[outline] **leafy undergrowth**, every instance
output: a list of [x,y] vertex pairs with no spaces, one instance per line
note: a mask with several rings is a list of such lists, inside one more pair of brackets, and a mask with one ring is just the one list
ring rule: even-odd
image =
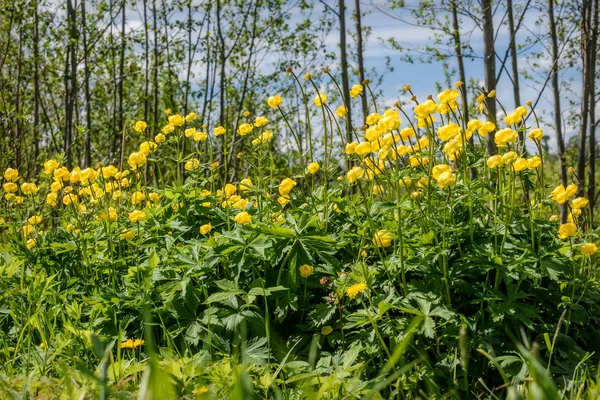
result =
[[[45,162],[42,174],[26,181],[16,169],[6,169],[0,206],[2,250],[0,254],[0,393],[7,398],[398,398],[596,398],[600,303],[595,239],[588,200],[576,197],[576,183],[551,190],[545,182],[543,154],[525,154],[525,142],[517,140],[519,131],[539,150],[542,133],[530,108],[520,107],[495,124],[489,121],[486,105],[494,94],[478,99],[481,120],[464,121],[459,101],[462,86],[412,107],[396,105],[380,114],[370,114],[362,130],[349,129],[358,142],[345,141],[348,123],[343,105],[333,112],[322,93],[295,113],[287,111],[280,96],[268,98],[269,113],[252,120],[246,113],[234,132],[217,126],[210,133],[194,115],[170,115],[162,132],[125,158],[130,169],[111,165],[66,169],[59,156]],[[299,148],[286,154],[290,167],[282,166],[273,131],[286,130]],[[233,140],[241,141],[245,151],[232,158],[217,151]],[[129,144],[146,135],[147,125],[139,120],[131,129]],[[312,118],[304,135],[293,130],[307,116]],[[355,85],[351,97],[367,96],[367,86]],[[498,146],[498,155],[488,155],[487,139]],[[564,225],[553,213],[564,206]],[[194,151],[183,156],[182,142]]]

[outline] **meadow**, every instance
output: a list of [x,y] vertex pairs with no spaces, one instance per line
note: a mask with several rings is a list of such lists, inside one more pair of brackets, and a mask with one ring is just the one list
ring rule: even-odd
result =
[[[316,73],[299,77],[290,69],[304,102],[294,113],[281,95],[266,96],[259,110],[240,110],[237,129],[205,125],[193,111],[181,116],[177,110],[165,110],[162,130],[151,133],[145,121],[131,121],[126,129],[119,163],[67,166],[60,153],[39,166],[40,174],[25,179],[16,166],[3,171],[0,217],[0,397],[12,399],[170,399],[303,399],[468,399],[591,399],[599,397],[600,292],[597,251],[598,235],[589,201],[579,193],[577,174],[569,168],[568,182],[559,182],[556,158],[542,151],[543,131],[530,101],[514,110],[504,108],[494,91],[478,96],[468,119],[460,103],[462,83],[427,98],[417,98],[408,84],[404,90],[413,96],[409,103],[379,104],[366,81],[349,89],[352,102],[365,98],[373,112],[360,128],[351,126],[341,92],[320,93]],[[286,153],[276,144],[284,130],[294,140]],[[489,101],[500,105],[502,119],[488,113]],[[244,143],[243,152],[231,154],[225,143]],[[307,134],[301,135],[293,121],[300,121]]]

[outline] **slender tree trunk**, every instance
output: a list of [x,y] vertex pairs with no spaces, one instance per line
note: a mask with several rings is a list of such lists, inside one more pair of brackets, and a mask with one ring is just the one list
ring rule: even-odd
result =
[[[220,90],[219,97],[219,124],[227,129],[225,119],[225,85],[226,81],[225,70],[226,59],[225,52],[225,40],[222,33],[221,24],[221,0],[216,0],[216,17],[217,29],[219,40],[219,45],[220,55],[219,59],[220,63],[219,90]],[[222,135],[221,152],[221,162],[226,159],[226,135]]]
[[[147,0],[143,0],[143,8],[144,30],[144,59],[145,63],[144,98],[144,121],[149,123],[149,72],[149,37],[147,9]],[[146,129],[146,138],[149,139],[149,135],[150,129]]]
[[82,33],[84,60],[84,86],[85,94],[86,116],[86,125],[85,148],[85,162],[86,166],[91,166],[92,159],[91,154],[91,140],[92,130],[91,107],[90,84],[90,72],[88,56],[87,29],[86,12],[85,5],[86,1],[84,0],[81,5]]
[[[357,55],[359,72],[359,76],[361,84],[365,81],[365,76],[364,59],[363,52],[364,44],[363,46],[362,25],[362,18],[360,4],[360,0],[355,0],[355,14],[356,24],[357,46]],[[368,114],[368,112],[366,96],[361,96],[361,102],[363,114],[363,122],[365,121]]]
[[[484,67],[485,89],[488,93],[496,88],[494,35],[492,8],[493,7],[492,0],[483,0],[482,4],[483,10],[483,16],[482,20],[483,24],[484,52]],[[496,104],[494,98],[486,97],[486,103],[490,114],[490,118],[496,123]],[[494,140],[495,135],[493,132],[488,135],[488,148],[489,154],[497,154],[497,148]]]
[[596,81],[597,77],[596,72],[597,52],[599,29],[599,0],[593,0],[593,19],[591,35],[590,52],[590,67],[589,71],[590,75],[589,83],[590,89],[590,102],[589,107],[590,117],[589,124],[590,128],[588,149],[589,153],[589,162],[588,179],[589,183],[587,196],[589,200],[589,204],[591,216],[590,221],[590,229],[593,229],[594,211],[596,193],[596,171],[595,167],[596,159],[596,137],[595,133],[596,125],[596,115],[595,111],[596,107]]
[[[554,119],[557,143],[561,181],[563,185],[567,186],[567,175],[565,163],[565,148],[562,127],[561,114],[560,93],[560,89],[558,77],[558,56],[558,41],[555,21],[553,0],[548,0],[549,33],[551,38],[552,46],[552,67],[551,76],[554,104]],[[565,204],[561,208],[561,222],[566,224],[567,218],[567,209]]]
[[153,127],[156,133],[158,131],[158,109],[159,87],[158,72],[159,58],[159,46],[157,18],[156,1],[157,0],[153,0],[152,6],[154,42],[153,55],[153,105],[152,109],[153,113]]
[[65,134],[64,147],[66,166],[70,169],[72,165],[72,145],[73,123],[75,100],[77,91],[76,74],[77,70],[76,53],[77,31],[75,6],[71,0],[67,0],[67,6],[68,38],[67,53],[65,65]]
[[[512,78],[513,86],[513,94],[515,109],[521,105],[520,94],[518,63],[516,44],[516,31],[514,21],[513,7],[512,0],[507,0],[507,6],[509,30],[511,39],[510,44],[511,61],[513,80]],[[519,141],[524,151],[526,150],[524,144],[524,132],[519,131]]]
[[[462,51],[462,46],[460,38],[460,26],[457,8],[457,0],[452,0],[451,5],[453,28],[453,37],[459,72],[459,79],[463,86],[461,89],[462,110],[464,122],[469,120],[469,108],[466,84],[467,86],[466,76]],[[477,170],[473,166],[469,170],[471,179],[475,179],[477,175]],[[468,139],[470,145],[472,146],[474,142],[473,136]]]
[[345,18],[346,7],[345,6],[345,0],[338,0],[340,31],[340,54],[342,74],[342,83],[344,103],[347,107],[346,122],[346,137],[347,143],[352,142],[352,136],[351,123],[352,119],[351,114],[351,106],[349,92],[348,64],[347,59],[346,29]]
[[23,141],[21,127],[21,78],[23,61],[22,63],[23,51],[22,47],[23,43],[23,26],[19,25],[19,43],[17,59],[16,89],[15,102],[15,111],[14,115],[15,121],[15,131],[14,150],[16,165],[21,166],[21,147],[26,150],[25,146],[22,146]]
[[34,174],[37,175],[39,171],[38,161],[40,153],[40,137],[39,98],[38,94],[40,89],[39,80],[39,64],[40,60],[39,53],[39,7],[38,0],[35,0],[34,5],[34,36],[33,40],[34,66],[34,91],[33,95],[34,109],[33,129],[34,141],[34,159],[35,161]]
[[121,13],[122,13],[121,24],[121,42],[120,51],[118,91],[119,95],[119,119],[118,130],[116,133],[118,136],[117,143],[119,143],[119,150],[123,147],[121,142],[123,139],[123,133],[125,121],[124,116],[124,91],[125,69],[124,70],[125,60],[126,37],[125,33],[126,19],[126,1],[122,0]]
[[595,70],[595,66],[590,65],[590,36],[592,5],[592,0],[583,0],[581,14],[582,18],[580,23],[581,35],[582,76],[582,88],[580,110],[580,126],[578,134],[578,154],[577,175],[579,179],[578,196],[583,196],[585,192],[585,176],[586,154],[587,147],[586,143],[587,135],[589,110],[590,90],[589,83],[590,76],[589,69]]

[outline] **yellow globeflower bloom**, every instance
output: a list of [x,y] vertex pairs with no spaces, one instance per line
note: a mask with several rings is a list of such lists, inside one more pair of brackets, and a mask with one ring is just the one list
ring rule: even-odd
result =
[[289,178],[286,178],[280,183],[278,191],[279,190],[280,195],[285,196],[289,195],[289,194],[296,184],[297,184],[293,179]]
[[128,163],[133,170],[134,170],[142,166],[146,163],[146,157],[143,153],[139,152],[135,152],[130,154],[128,158]]
[[178,114],[176,114],[168,117],[169,124],[175,126],[180,126],[184,125],[185,121],[184,117]]
[[221,126],[219,126],[215,128],[213,132],[215,136],[219,136],[225,134],[225,128]]
[[314,273],[314,267],[306,264],[299,267],[300,274],[303,278],[307,278]]
[[191,122],[197,119],[197,114],[193,112],[190,112],[185,118],[186,122]]
[[581,250],[582,254],[586,256],[590,256],[596,253],[598,249],[596,245],[593,243],[586,243],[581,246]]
[[32,238],[29,238],[26,243],[26,247],[30,250],[31,250],[36,247],[37,244],[36,239]]
[[131,203],[134,205],[136,205],[142,202],[146,199],[146,197],[144,193],[139,191],[137,191],[132,194]]
[[38,225],[41,221],[41,217],[36,215],[37,216],[33,216],[28,219],[28,223],[31,225]]
[[542,130],[542,129],[537,128],[531,130],[528,135],[529,139],[536,141],[540,141],[544,134]]
[[343,106],[339,106],[335,111],[337,116],[341,118],[345,117],[347,115],[348,109],[347,107]]
[[449,171],[443,171],[439,176],[437,180],[438,186],[443,189],[452,186],[456,183],[456,175],[453,173]]
[[380,230],[374,235],[373,239],[373,243],[378,247],[389,247],[392,243],[392,236],[390,232],[386,230]]
[[21,190],[25,195],[29,195],[33,194],[38,191],[38,187],[33,183],[23,183],[21,186]]
[[311,163],[307,166],[307,172],[314,175],[315,173],[319,171],[320,167],[319,163],[315,162]]
[[244,211],[239,213],[234,217],[234,221],[240,224],[247,224],[251,222],[253,220],[252,219],[251,215],[247,212]]
[[577,226],[573,223],[565,223],[560,226],[559,231],[558,237],[561,239],[565,239],[569,237],[574,236],[577,232]]
[[372,147],[370,142],[361,142],[361,143],[354,147],[354,153],[360,156],[363,156],[372,152]]
[[356,166],[347,172],[347,179],[349,183],[353,183],[360,179],[364,176],[364,171],[361,167],[357,166]]
[[493,168],[497,168],[502,165],[502,156],[498,155],[494,155],[490,157],[489,157],[487,161],[488,168],[493,169]]
[[240,125],[237,131],[237,132],[240,136],[244,136],[250,133],[253,129],[253,128],[252,124],[247,123],[243,123],[245,124]]
[[269,97],[267,101],[268,106],[272,108],[276,108],[281,105],[282,105],[283,101],[280,95],[278,94],[275,95],[270,97]]
[[212,226],[209,222],[208,224],[202,225],[200,228],[200,232],[202,235],[206,235],[211,232],[212,228]]
[[517,158],[512,164],[512,166],[516,172],[518,172],[524,170],[528,168],[528,162],[526,159],[522,158]]
[[483,123],[479,129],[478,130],[479,135],[484,137],[488,135],[488,134],[496,129],[496,127],[494,123],[490,121],[486,121],[488,122]]
[[17,181],[19,177],[19,173],[18,170],[11,168],[7,168],[4,173],[3,175],[6,180],[10,182],[15,182]]
[[166,138],[164,134],[160,133],[156,135],[154,139],[156,143],[161,143],[165,142]]
[[147,123],[143,121],[137,121],[134,125],[133,129],[137,132],[140,133],[144,131],[147,127]]
[[261,127],[266,125],[269,121],[266,117],[262,116],[257,116],[254,123],[254,127]]
[[513,142],[517,139],[518,135],[516,131],[509,128],[508,128],[497,131],[496,133],[494,141],[498,147],[503,147],[507,145],[509,143]]
[[52,174],[54,170],[58,168],[59,166],[58,162],[56,160],[52,159],[50,159],[43,163],[44,169],[44,173],[48,175]]
[[207,140],[208,136],[208,133],[203,131],[198,131],[193,134],[193,140],[197,142]]
[[129,219],[130,221],[135,223],[138,222],[143,221],[145,218],[146,217],[144,212],[139,210],[134,210],[133,212],[129,213]]
[[355,153],[355,150],[358,145],[358,143],[356,142],[352,142],[347,144],[346,143],[345,150],[346,154],[348,154],[350,155]]
[[322,107],[322,105],[326,102],[327,98],[326,94],[324,93],[319,93],[314,99],[314,104],[318,107]]
[[583,197],[578,197],[572,201],[572,208],[576,209],[580,209],[585,207],[589,202],[588,199],[587,199]]
[[195,158],[194,159],[187,161],[184,166],[185,170],[189,171],[193,171],[199,168],[200,164],[199,160]]

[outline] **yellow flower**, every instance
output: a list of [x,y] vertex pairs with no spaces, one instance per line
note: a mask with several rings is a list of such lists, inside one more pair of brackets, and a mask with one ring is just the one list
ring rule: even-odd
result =
[[488,168],[492,169],[494,168],[498,168],[501,164],[502,166],[502,156],[498,155],[494,155],[490,157],[489,157],[487,161]]
[[58,168],[59,166],[58,162],[55,160],[53,159],[51,159],[44,162],[44,173],[48,175],[52,174],[54,170]]
[[488,122],[483,123],[479,129],[478,130],[479,135],[484,137],[488,135],[488,134],[496,129],[496,127],[494,123],[490,121],[486,121]]
[[130,240],[135,236],[135,232],[133,231],[125,231],[120,234],[120,238],[123,239]]
[[347,107],[343,106],[339,106],[336,110],[336,115],[341,118],[342,118],[346,116],[348,111]]
[[253,184],[250,178],[244,178],[240,183],[240,191],[242,192],[249,191],[253,190]]
[[164,134],[160,133],[156,135],[154,139],[156,143],[161,143],[165,142],[166,138]]
[[135,152],[130,154],[128,158],[128,163],[133,170],[135,170],[140,167],[144,165],[146,162],[146,157],[143,153],[139,152]]
[[389,247],[392,243],[392,236],[390,232],[386,230],[380,230],[374,235],[373,239],[373,243],[378,247]]
[[559,231],[558,237],[561,239],[565,239],[569,237],[574,236],[577,232],[577,226],[573,223],[565,223],[560,226]]
[[168,134],[173,132],[175,128],[175,126],[171,124],[166,124],[161,130],[162,133],[164,134]]
[[167,116],[171,115],[172,114],[172,110],[170,108],[168,109],[167,109],[164,111]]
[[583,197],[578,197],[572,201],[572,208],[576,209],[580,209],[585,207],[589,202],[588,199],[587,199]]
[[244,211],[239,213],[234,217],[234,221],[240,224],[246,224],[250,223],[252,219],[250,214],[249,213]]
[[428,100],[416,106],[414,110],[415,113],[418,117],[423,118],[428,116],[438,111],[438,105],[430,99],[428,99]]
[[291,201],[291,198],[288,196],[279,196],[277,200],[279,204],[283,206]]
[[520,123],[522,120],[522,116],[519,114],[514,112],[509,114],[504,118],[505,125],[514,125]]
[[516,172],[518,172],[528,168],[528,162],[526,159],[522,158],[518,158],[513,162],[512,166]]
[[517,139],[518,135],[516,131],[509,128],[505,128],[496,132],[495,138],[495,142],[498,147],[503,147],[507,145],[509,143],[513,142]]
[[197,119],[197,114],[193,112],[190,112],[187,116],[186,114],[185,121],[187,122],[191,122]]
[[28,223],[31,225],[38,225],[41,221],[41,217],[36,215],[37,216],[33,216],[28,219]]
[[372,125],[376,123],[380,120],[381,116],[377,113],[372,113],[367,116],[365,121],[367,125]]
[[496,90],[494,89],[488,93],[487,97],[490,98],[494,98],[496,95]]
[[138,222],[143,221],[145,218],[146,217],[144,212],[139,210],[134,210],[133,212],[129,213],[129,219],[130,221],[135,223]]
[[360,179],[364,176],[364,171],[361,167],[357,166],[356,166],[347,172],[347,179],[349,183],[353,183]]
[[29,238],[26,243],[26,247],[30,250],[31,250],[36,247],[37,244],[36,239],[32,238]]
[[581,246],[581,250],[582,254],[586,256],[590,256],[596,253],[598,249],[596,245],[593,243],[586,243]]
[[249,201],[246,199],[241,199],[241,198],[234,202],[232,206],[237,209],[244,209],[247,205]]
[[187,161],[184,166],[185,170],[189,171],[193,171],[199,168],[200,164],[199,160],[195,158],[194,159]]
[[432,169],[432,177],[436,180],[438,179],[443,172],[451,172],[451,169],[449,165],[445,164],[437,164],[439,165],[435,165]]
[[9,193],[15,193],[18,189],[18,185],[13,182],[5,182],[2,187],[5,191]]
[[442,104],[447,103],[449,103],[456,100],[460,95],[459,91],[455,89],[451,89],[453,90],[445,90],[441,92],[437,95],[438,99]]
[[196,128],[195,128],[191,127],[193,128],[188,128],[184,130],[184,133],[185,137],[191,137],[195,135],[197,131]]
[[346,295],[352,299],[364,291],[368,288],[366,284],[367,283],[362,282],[361,283],[357,283],[353,285],[346,289]]
[[314,99],[314,104],[318,107],[320,107],[326,102],[327,98],[326,94],[324,93],[319,93]]
[[537,128],[531,130],[528,135],[529,139],[536,141],[540,141],[544,134],[542,130],[542,129]]
[[320,167],[319,163],[315,162],[311,163],[307,166],[307,172],[314,175],[315,173],[319,171]]
[[33,225],[29,224],[23,226],[22,231],[23,236],[27,236],[35,231],[35,227]]
[[103,178],[108,179],[106,178],[114,177],[117,173],[118,171],[116,167],[112,165],[108,165],[110,166],[103,167],[102,166],[101,171]]
[[270,97],[269,97],[267,101],[268,106],[272,108],[276,108],[281,105],[282,105],[283,101],[280,95],[278,94],[275,95]]
[[539,167],[541,164],[541,158],[538,156],[534,156],[527,159],[528,166],[526,166],[530,169],[533,169]]
[[356,142],[353,142],[346,144],[345,149],[346,154],[350,155],[355,153],[355,150],[358,145],[358,143]]
[[367,154],[371,153],[372,149],[371,148],[371,143],[369,142],[361,142],[361,143],[354,147],[354,153],[360,156],[363,156]]
[[476,131],[480,129],[483,125],[483,124],[480,120],[476,119],[472,120],[470,120],[467,125],[467,132],[471,133]]
[[202,235],[206,235],[211,232],[212,228],[212,226],[209,222],[208,224],[202,225],[200,228],[200,232]]
[[144,156],[148,156],[149,155],[154,151],[156,150],[157,146],[156,142],[147,141],[140,144],[139,150]]
[[208,136],[208,133],[203,131],[198,131],[193,134],[193,140],[197,142],[207,140]]
[[99,216],[104,220],[113,221],[117,220],[118,216],[118,215],[115,208],[113,207],[109,207],[108,212],[109,213],[103,213]]
[[262,116],[257,116],[259,117],[256,117],[254,124],[255,127],[261,127],[266,125],[269,121],[266,117]]
[[144,193],[139,191],[137,191],[132,194],[131,203],[134,205],[136,205],[142,202],[146,199],[146,197]]
[[215,136],[219,136],[225,134],[225,128],[221,126],[219,126],[215,128],[213,132]]
[[57,207],[57,193],[53,192],[50,193],[46,195],[46,203],[51,206],[56,207]]
[[314,267],[304,264],[299,267],[300,274],[303,278],[307,278],[314,273]]
[[355,98],[361,95],[363,91],[363,86],[360,84],[355,84],[350,91],[350,96],[354,98]]
[[333,328],[331,326],[327,325],[328,326],[323,326],[321,330],[321,335],[326,336],[327,336],[333,332]]
[[443,171],[439,176],[437,180],[438,186],[443,189],[452,186],[456,183],[456,175],[453,173],[449,171]]
[[136,132],[140,133],[144,131],[147,127],[147,126],[146,122],[142,121],[137,121],[134,126],[133,128]]
[[180,126],[184,125],[185,121],[184,117],[178,114],[176,114],[168,117],[168,121],[170,125],[176,126]]
[[289,178],[286,178],[280,183],[279,188],[279,194],[283,196],[287,196],[296,185],[297,184],[293,179]]
[[33,193],[37,192],[38,188],[34,183],[23,183],[21,186],[21,192],[22,190],[23,194],[28,195],[35,194]]
[[237,132],[239,135],[244,136],[251,132],[253,130],[253,126],[252,125],[248,123],[243,123],[245,124],[240,125]]
[[216,161],[214,162],[210,165],[212,169],[216,169],[219,165],[219,163],[220,162]]
[[4,173],[4,175],[3,175],[6,180],[10,182],[15,182],[17,181],[19,177],[19,173],[18,170],[11,168],[7,168]]
[[510,151],[502,155],[502,164],[508,164],[514,162],[518,157],[515,151]]
[[148,195],[148,196],[151,201],[156,202],[159,198],[159,194],[155,192],[153,192]]

